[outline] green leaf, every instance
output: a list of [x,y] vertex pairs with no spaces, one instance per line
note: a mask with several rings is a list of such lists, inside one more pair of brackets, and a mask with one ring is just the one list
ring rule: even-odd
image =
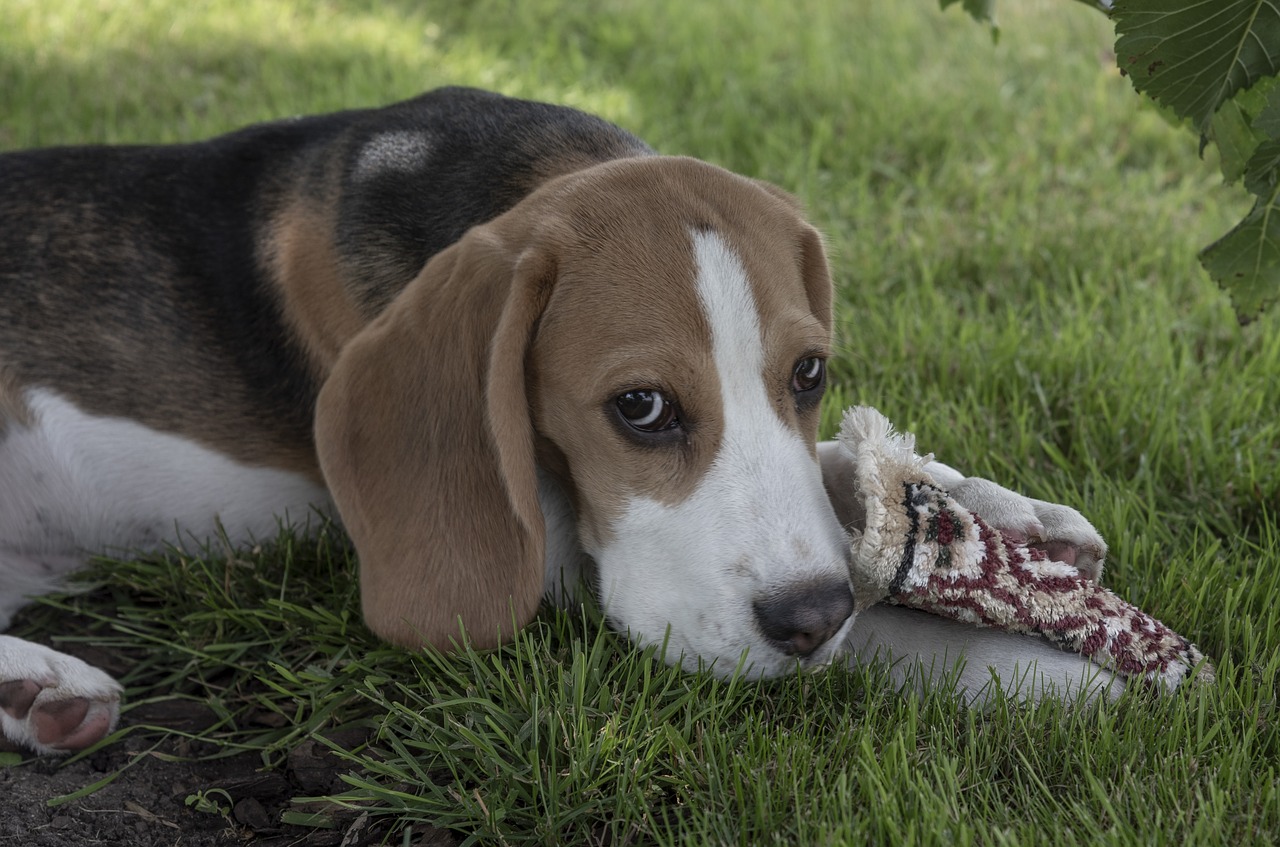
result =
[[1254,128],[1272,138],[1280,138],[1280,84],[1272,87],[1267,96],[1266,101],[1254,122]]
[[1217,145],[1220,156],[1220,165],[1225,183],[1232,183],[1241,178],[1252,155],[1264,136],[1253,128],[1253,118],[1242,108],[1238,98],[1225,102],[1213,116],[1206,137]]
[[972,18],[980,23],[985,23],[990,25],[994,33],[999,30],[995,18],[995,0],[940,0],[940,7],[944,10],[950,6],[960,2],[962,7]]
[[1225,236],[1202,251],[1199,258],[1212,278],[1229,293],[1238,316],[1243,323],[1253,318],[1280,293],[1280,186],[1273,185],[1271,192],[1258,200],[1250,214]]
[[1247,164],[1243,172],[1245,188],[1261,199],[1273,191],[1280,177],[1280,139],[1270,139],[1259,144]]
[[1117,36],[1116,49],[1118,66],[1129,75],[1136,89],[1173,109],[1180,117],[1190,117],[1202,136],[1208,136],[1214,113],[1237,93],[1280,71],[1280,4],[1270,0],[1116,0],[1114,14]]
[[940,0],[940,7],[944,10],[950,6],[960,2],[964,10],[978,22],[995,25],[994,11],[995,7],[995,0]]
[[335,829],[336,824],[332,816],[317,812],[309,812],[294,810],[284,810],[280,816],[281,823],[287,825],[323,829]]
[[1238,93],[1233,99],[1247,113],[1254,116],[1259,116],[1269,105],[1280,90],[1280,76],[1264,77],[1247,89]]

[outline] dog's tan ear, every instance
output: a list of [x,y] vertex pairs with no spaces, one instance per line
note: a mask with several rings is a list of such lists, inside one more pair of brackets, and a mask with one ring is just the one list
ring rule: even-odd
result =
[[495,647],[535,615],[543,590],[545,531],[538,501],[533,439],[524,375],[525,354],[555,277],[555,259],[545,251],[514,252],[491,227],[479,227],[433,259],[384,312],[344,347],[319,395],[316,414],[316,444],[322,472],[358,553],[364,617],[375,634],[407,648],[429,643],[445,650],[460,637],[459,621],[476,648]]

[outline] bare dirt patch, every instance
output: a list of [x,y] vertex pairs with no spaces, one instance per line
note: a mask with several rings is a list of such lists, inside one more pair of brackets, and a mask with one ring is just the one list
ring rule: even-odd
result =
[[[448,832],[415,825],[406,841],[404,832],[393,832],[385,820],[330,803],[302,800],[343,791],[341,776],[352,768],[319,740],[306,740],[292,749],[281,767],[267,768],[258,752],[221,756],[215,746],[171,732],[139,729],[93,754],[70,762],[64,758],[44,757],[0,767],[0,846],[75,847],[82,845],[127,845],[131,847],[202,847],[220,845],[355,847],[383,844],[447,847],[458,843]],[[195,734],[215,721],[214,712],[201,703],[175,698],[140,705],[124,713],[122,725],[157,727]],[[329,735],[328,740],[348,750],[365,741],[363,730],[341,730]],[[77,793],[114,775],[106,785],[81,797]],[[293,822],[309,815],[306,826]]]

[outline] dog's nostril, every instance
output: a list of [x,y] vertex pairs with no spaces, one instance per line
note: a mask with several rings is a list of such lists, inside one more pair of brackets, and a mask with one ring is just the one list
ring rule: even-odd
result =
[[757,625],[766,638],[775,643],[781,651],[790,656],[807,657],[831,639],[853,612],[853,598],[847,583],[841,581],[806,584],[756,600],[753,604]]

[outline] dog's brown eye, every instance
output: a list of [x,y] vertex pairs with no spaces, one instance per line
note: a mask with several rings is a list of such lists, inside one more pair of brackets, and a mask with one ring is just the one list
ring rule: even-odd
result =
[[793,389],[797,392],[806,392],[811,391],[822,385],[825,371],[825,361],[817,357],[808,357],[797,362],[793,374]]
[[679,425],[674,406],[658,391],[644,389],[629,391],[617,397],[616,406],[623,419],[632,427],[643,432],[656,432],[672,428]]

